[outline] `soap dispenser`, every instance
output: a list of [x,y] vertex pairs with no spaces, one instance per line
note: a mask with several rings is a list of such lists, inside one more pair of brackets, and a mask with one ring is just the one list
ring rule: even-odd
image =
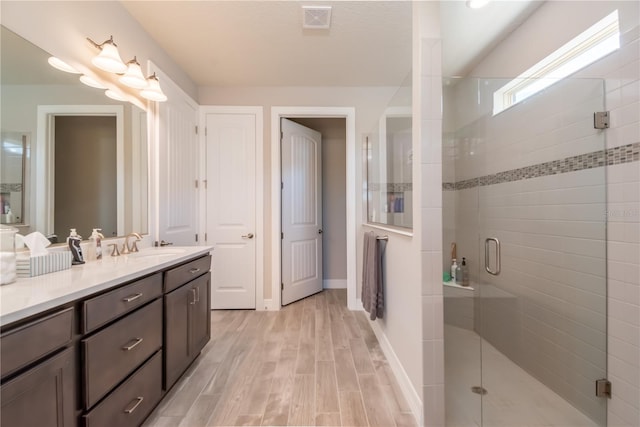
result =
[[105,237],[100,231],[102,230],[99,228],[94,228],[90,237],[89,238],[89,242],[87,258],[89,260],[102,260],[102,255],[101,240]]
[[67,243],[71,252],[73,256],[72,265],[77,265],[85,263],[81,247],[82,238],[77,232],[75,228],[70,228],[70,234],[67,238]]

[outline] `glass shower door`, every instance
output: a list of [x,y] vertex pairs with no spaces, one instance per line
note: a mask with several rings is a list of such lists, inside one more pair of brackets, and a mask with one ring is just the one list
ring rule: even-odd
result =
[[[447,392],[447,425],[518,427],[534,425],[559,426],[606,426],[606,399],[595,396],[595,381],[606,377],[606,256],[605,131],[594,128],[594,112],[604,110],[604,81],[597,79],[566,79],[497,114],[493,113],[494,93],[507,84],[509,79],[460,79],[445,91],[445,136],[450,133],[454,153],[450,158],[455,177],[446,180],[443,209],[455,212],[455,219],[448,237],[445,224],[445,254],[449,240],[457,242],[457,257],[467,257],[473,290],[469,310],[474,319],[462,328],[453,324],[462,318],[452,310],[451,300],[445,291],[445,339],[446,389],[456,380],[460,393],[466,393],[467,412],[473,414],[463,419],[449,409],[456,407]],[[460,340],[460,334],[466,334],[466,360],[450,352]],[[452,362],[463,364],[452,370]],[[443,171],[448,160],[443,157]]]
[[[482,386],[487,392],[483,397],[483,426],[545,425],[572,426],[606,426],[606,399],[595,396],[595,381],[606,377],[606,252],[605,132],[594,128],[594,112],[604,110],[604,81],[594,79],[566,79],[496,115],[486,114],[483,118],[483,147],[480,154],[483,166],[478,178],[478,244],[482,266],[479,270],[479,328],[482,339]],[[485,101],[491,101],[494,91],[508,83],[502,80],[479,81]]]

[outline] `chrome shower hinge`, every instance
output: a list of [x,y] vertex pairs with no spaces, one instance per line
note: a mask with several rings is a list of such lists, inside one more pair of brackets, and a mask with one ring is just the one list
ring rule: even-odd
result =
[[611,398],[612,396],[612,384],[609,380],[605,379],[599,379],[601,380],[596,380],[596,396],[598,397],[602,397]]
[[606,129],[610,127],[610,122],[609,117],[610,119],[609,111],[603,111],[601,112],[595,112],[594,115],[594,128],[597,129]]

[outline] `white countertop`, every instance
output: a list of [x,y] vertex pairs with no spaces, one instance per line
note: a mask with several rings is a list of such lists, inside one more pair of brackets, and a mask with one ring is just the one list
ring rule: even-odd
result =
[[62,271],[29,278],[20,278],[12,284],[0,286],[0,327],[33,315],[88,296],[182,262],[194,257],[208,253],[214,248],[210,246],[172,247],[146,248],[137,253],[115,257],[105,254],[102,260],[87,262]]

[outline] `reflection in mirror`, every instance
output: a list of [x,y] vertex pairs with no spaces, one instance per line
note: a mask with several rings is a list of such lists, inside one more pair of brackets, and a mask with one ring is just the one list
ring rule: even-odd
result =
[[0,148],[0,223],[5,224],[21,224],[23,216],[25,195],[24,190],[24,182],[26,159],[28,157],[29,141],[29,135],[19,132],[6,132],[2,131],[1,136],[2,145]]
[[[48,54],[4,27],[1,27],[1,65],[2,115],[0,119],[2,134],[2,158],[0,219],[2,223],[14,223],[23,235],[37,230],[48,236],[56,235],[62,243],[71,228],[77,228],[79,234],[86,238],[90,235],[92,228],[102,228],[105,237],[124,235],[132,231],[148,233],[147,113],[133,105],[108,99],[101,90],[88,87],[79,82],[78,75],[64,73],[47,65]],[[105,138],[104,132],[99,132],[95,122],[105,120],[111,123],[111,133]]]
[[413,225],[412,168],[413,159],[412,142],[411,77],[408,76],[379,121],[378,129],[367,136],[367,200],[368,222],[389,225],[411,229]]

